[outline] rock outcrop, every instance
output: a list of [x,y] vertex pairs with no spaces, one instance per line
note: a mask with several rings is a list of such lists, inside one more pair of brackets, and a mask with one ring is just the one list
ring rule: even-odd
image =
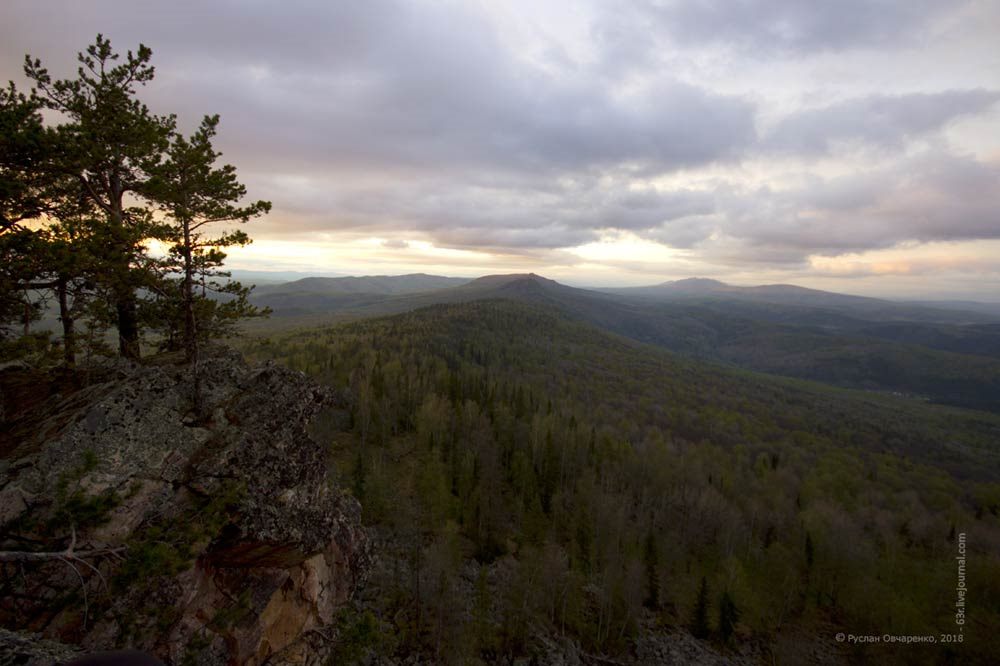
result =
[[[168,358],[143,366],[120,361],[51,390],[41,376],[19,368],[0,373],[6,417],[0,442],[0,534],[6,561],[0,561],[0,624],[10,630],[36,633],[93,651],[126,646],[147,650],[169,663],[233,664],[314,663],[324,657],[328,626],[366,573],[370,550],[357,501],[331,483],[327,470],[327,447],[309,434],[309,425],[320,410],[340,408],[338,395],[274,363],[251,369],[235,351],[215,348],[200,364],[200,400],[195,400],[190,367]],[[52,555],[24,562],[11,553],[45,551]]]

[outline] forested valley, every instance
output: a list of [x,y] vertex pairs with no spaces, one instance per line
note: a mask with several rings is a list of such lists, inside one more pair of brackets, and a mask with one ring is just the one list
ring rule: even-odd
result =
[[[989,663],[1000,648],[992,628],[1000,621],[1000,486],[997,482],[1000,422],[995,416],[726,369],[674,356],[568,320],[550,309],[502,300],[430,307],[410,314],[247,341],[244,352],[254,360],[274,359],[349,393],[350,408],[325,413],[315,434],[329,445],[335,474],[362,502],[364,520],[378,531],[385,559],[368,592],[342,619],[361,650],[387,655],[419,651],[451,664],[503,654],[530,654],[538,634],[576,640],[588,653],[615,657],[641,635],[680,626],[726,649],[776,656],[779,663],[795,663],[799,643],[815,640],[864,663]],[[966,539],[978,603],[960,644],[848,647],[830,642],[836,632],[909,635],[955,633],[956,539]]]

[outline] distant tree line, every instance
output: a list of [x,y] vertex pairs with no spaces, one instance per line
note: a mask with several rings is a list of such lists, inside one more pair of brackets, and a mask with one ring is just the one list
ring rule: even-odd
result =
[[[156,115],[137,97],[136,90],[154,78],[150,49],[142,45],[121,57],[101,34],[80,56],[76,78],[54,79],[38,60],[26,55],[23,71],[34,87],[24,94],[11,82],[0,93],[0,359],[30,355],[45,357],[55,349],[64,365],[73,366],[81,349],[92,352],[105,346],[105,332],[116,329],[120,356],[138,360],[143,332],[153,332],[163,348],[183,349],[189,362],[197,360],[200,341],[228,333],[239,318],[263,314],[248,303],[249,288],[230,280],[220,268],[226,256],[224,248],[251,242],[241,229],[211,233],[212,225],[246,222],[271,210],[269,201],[244,202],[246,192],[232,165],[215,166],[220,154],[212,148],[220,117],[207,115],[190,138],[178,133],[175,115]],[[56,310],[61,327],[60,344],[51,347],[47,334],[31,330],[48,308]],[[58,122],[45,123],[44,111],[51,112]]]

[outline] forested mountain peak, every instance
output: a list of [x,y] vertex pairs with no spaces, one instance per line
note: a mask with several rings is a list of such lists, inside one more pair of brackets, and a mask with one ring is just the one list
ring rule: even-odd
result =
[[549,279],[534,273],[516,273],[514,274],[497,274],[484,276],[476,279],[469,283],[469,288],[492,288],[503,287],[515,284],[532,284],[548,286],[564,286],[554,280]]

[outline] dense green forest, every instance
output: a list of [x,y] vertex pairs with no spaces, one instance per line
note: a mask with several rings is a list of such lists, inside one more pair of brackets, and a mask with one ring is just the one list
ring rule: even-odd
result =
[[[985,414],[737,371],[677,357],[570,320],[552,309],[504,300],[435,306],[407,314],[247,341],[244,352],[253,359],[276,359],[346,392],[348,408],[328,412],[316,426],[317,436],[329,443],[335,473],[361,500],[365,519],[381,534],[383,564],[353,611],[340,618],[349,641],[344,655],[422,651],[443,662],[464,663],[498,654],[528,654],[538,631],[573,639],[593,654],[616,655],[641,633],[683,626],[729,650],[755,645],[779,659],[795,634],[829,635],[829,651],[843,649],[865,663],[988,663],[999,652],[1000,602],[1000,418]],[[832,636],[836,633],[960,636],[961,643],[896,647],[837,645]],[[956,554],[959,540],[969,549],[970,621],[955,625]]]
[[[694,357],[728,363],[747,369],[859,389],[904,394],[940,404],[1000,412],[1000,334],[996,319],[987,314],[924,307],[787,286],[747,288],[715,294],[690,288],[678,295],[639,296],[652,288],[609,293],[572,287],[535,275],[489,275],[455,287],[402,276],[393,278],[397,289],[389,294],[370,278],[307,280],[269,287],[250,301],[273,309],[276,327],[288,326],[293,321],[320,323],[318,317],[360,318],[396,314],[435,304],[499,298],[553,307],[571,318],[626,337]],[[680,282],[702,284],[698,279]]]

